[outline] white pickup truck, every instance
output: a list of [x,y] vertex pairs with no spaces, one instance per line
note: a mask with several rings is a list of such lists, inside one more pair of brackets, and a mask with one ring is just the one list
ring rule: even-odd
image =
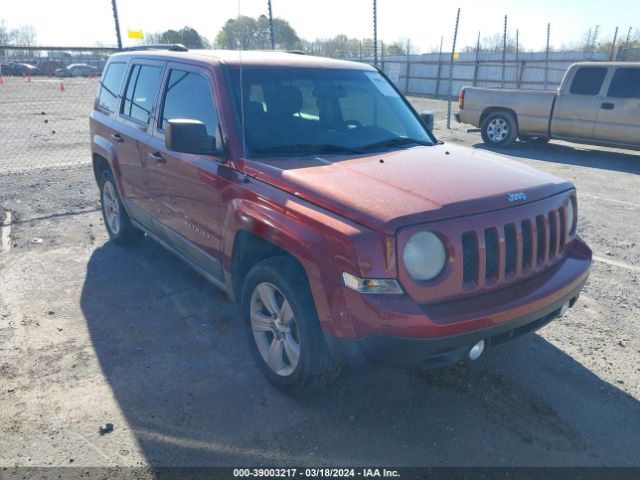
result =
[[545,142],[553,138],[572,142],[633,149],[640,149],[640,63],[620,62],[584,62],[570,66],[557,91],[523,90],[465,87],[460,93],[459,104],[460,111],[455,116],[457,121],[479,127],[484,143],[496,147],[507,147],[517,140]]

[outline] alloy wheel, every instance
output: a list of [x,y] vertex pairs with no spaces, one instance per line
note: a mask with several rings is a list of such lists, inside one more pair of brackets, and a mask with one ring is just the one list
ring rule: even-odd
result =
[[299,333],[294,313],[288,300],[276,286],[268,282],[262,282],[255,287],[252,293],[250,303],[250,318],[251,328],[255,342],[262,358],[270,369],[279,376],[289,376],[295,371],[300,359],[300,346]]

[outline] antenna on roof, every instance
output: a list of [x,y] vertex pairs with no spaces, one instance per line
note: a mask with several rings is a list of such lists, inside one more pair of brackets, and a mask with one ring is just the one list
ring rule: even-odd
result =
[[151,44],[149,45],[143,45],[131,47],[123,48],[122,51],[134,51],[157,50],[166,50],[179,52],[183,52],[190,51],[184,45],[180,44]]

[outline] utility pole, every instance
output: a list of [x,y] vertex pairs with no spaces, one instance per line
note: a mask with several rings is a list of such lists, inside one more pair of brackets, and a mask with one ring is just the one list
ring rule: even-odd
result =
[[507,24],[508,18],[506,14],[504,17],[503,44],[502,59],[501,86],[503,89],[505,86],[506,64],[506,60],[507,38]]
[[596,24],[592,40],[591,57],[592,59],[593,57],[593,55],[595,52],[597,44],[597,40],[599,32],[600,26]]
[[619,28],[616,25],[616,27],[612,43],[610,52],[609,59],[610,61],[614,60],[615,49],[618,33]]
[[549,64],[550,46],[550,40],[551,24],[549,23],[548,22],[547,27],[546,43],[545,60],[544,85],[544,87],[545,91],[546,90],[548,86],[548,68]]
[[447,122],[447,129],[451,129],[451,105],[452,99],[453,77],[453,71],[457,38],[458,29],[460,16],[460,8],[458,8],[456,19],[453,41],[452,50],[450,58],[449,79],[448,103]]
[[411,40],[407,39],[406,48],[406,62],[405,83],[405,94],[408,94],[409,89],[410,73],[410,41]]
[[516,88],[520,88],[519,77],[520,79],[519,70],[519,31],[520,30],[516,29],[515,46],[515,66],[516,84]]
[[275,41],[274,28],[272,10],[272,5],[271,0],[268,0],[268,9],[269,23],[270,35],[271,49],[275,51]]
[[[479,61],[480,41],[480,36],[481,32],[479,30],[477,41],[475,53],[474,71],[473,80],[473,86],[475,87],[477,83],[477,77],[479,65]],[[441,41],[441,45],[440,54],[441,52],[442,47],[442,43]]]
[[117,45],[119,49],[123,49],[122,42],[120,31],[119,20],[116,3],[116,0],[112,0],[112,7],[114,18],[115,26],[117,41]]
[[630,26],[628,32],[625,42],[625,49],[627,48],[630,40],[630,38],[632,31],[632,26]]
[[378,63],[378,56],[377,33],[377,0],[373,0],[373,32],[374,54],[374,65],[377,69]]
[[624,62],[625,56],[625,54],[629,44],[630,38],[632,32],[632,28],[630,25],[628,32],[622,51],[622,55],[621,58]]
[[435,98],[438,98],[439,94],[440,86],[441,75],[442,63],[442,52],[443,46],[444,36],[441,36],[441,40],[440,45],[438,59],[438,67],[436,79],[435,96]]

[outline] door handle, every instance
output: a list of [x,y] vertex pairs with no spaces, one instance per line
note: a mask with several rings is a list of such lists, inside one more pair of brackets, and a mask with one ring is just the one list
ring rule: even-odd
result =
[[117,133],[113,133],[115,134],[111,134],[111,139],[117,143],[120,143],[124,142],[123,138]]
[[601,109],[608,110],[613,110],[615,106],[614,104],[609,102],[606,102],[601,104]]
[[150,153],[149,152],[148,157],[158,162],[159,163],[166,163],[166,159],[158,152],[154,152],[156,153]]

